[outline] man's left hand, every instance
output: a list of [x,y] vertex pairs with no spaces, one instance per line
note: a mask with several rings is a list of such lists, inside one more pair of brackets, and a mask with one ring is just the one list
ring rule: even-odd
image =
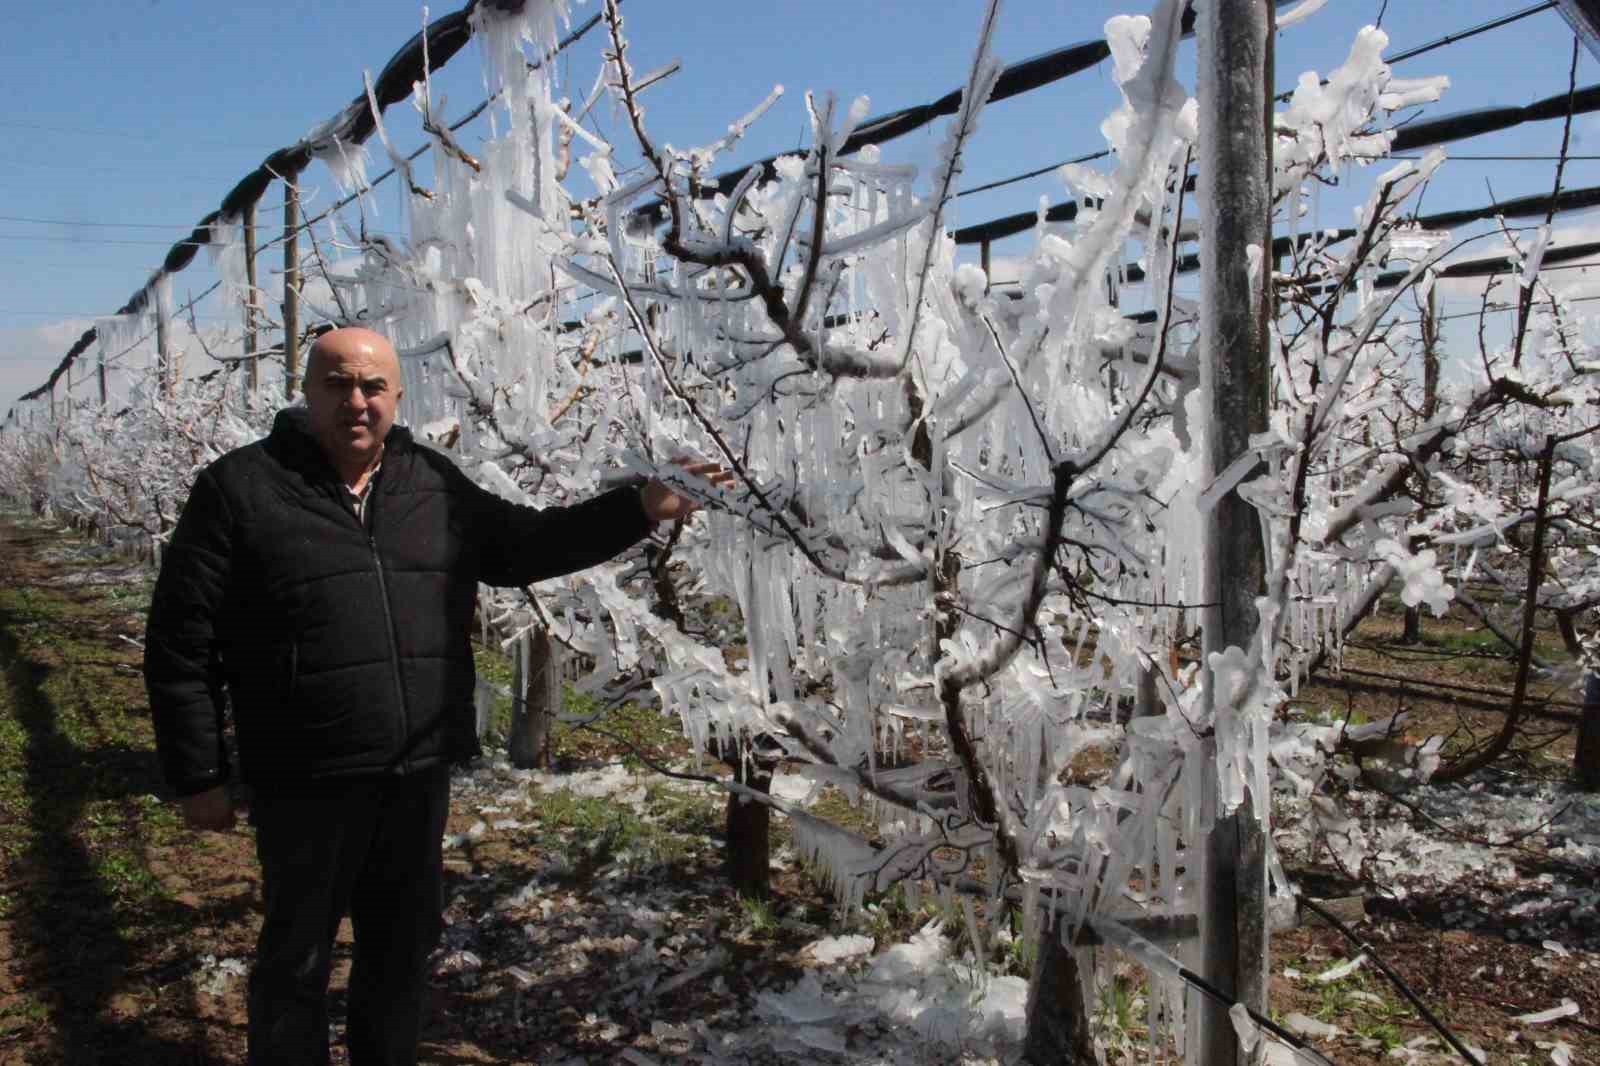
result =
[[[682,494],[660,480],[652,479],[641,490],[641,501],[646,514],[654,522],[683,520],[687,518],[700,508],[700,504],[690,496]],[[673,460],[685,473],[703,478],[719,488],[734,481],[733,475],[714,462],[698,462],[687,459]]]

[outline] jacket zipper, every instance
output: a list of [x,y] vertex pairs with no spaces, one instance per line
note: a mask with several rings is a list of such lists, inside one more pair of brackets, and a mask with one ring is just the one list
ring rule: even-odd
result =
[[[395,627],[384,568],[375,538],[378,491],[374,485],[369,491],[366,507],[372,510],[370,528],[364,525],[363,530],[366,536],[379,585],[389,642],[390,660],[401,717],[400,728],[396,748],[403,750],[410,731],[410,718],[400,666],[397,631]],[[407,774],[411,772],[411,762],[408,750],[396,770]]]

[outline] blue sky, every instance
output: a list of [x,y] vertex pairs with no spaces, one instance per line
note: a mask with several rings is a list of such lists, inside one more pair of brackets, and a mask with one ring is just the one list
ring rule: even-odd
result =
[[[270,151],[292,142],[360,92],[362,70],[376,72],[422,23],[423,8],[406,0],[282,0],[221,5],[190,0],[75,0],[55,5],[13,5],[0,52],[0,227],[0,406],[41,381],[86,324],[121,305],[180,237]],[[964,74],[982,6],[975,0],[750,2],[629,0],[623,5],[636,70],[680,59],[684,69],[648,94],[649,120],[657,138],[682,146],[709,141],[778,82],[789,90],[780,105],[752,131],[734,161],[800,146],[804,133],[804,89],[870,96],[873,114],[926,101],[958,85]],[[988,110],[964,180],[969,187],[1100,149],[1099,121],[1116,101],[1108,64]],[[1510,27],[1401,64],[1401,75],[1449,74],[1454,85],[1433,113],[1528,102],[1565,91],[1572,36],[1558,13],[1549,10]],[[1279,34],[1277,85],[1288,89],[1302,70],[1325,71],[1341,61],[1357,28],[1382,16],[1394,52],[1520,9],[1532,0],[1331,0],[1321,12]],[[1004,5],[996,50],[1008,62],[1100,35],[1106,17],[1147,9],[1132,0],[1015,0]],[[1428,193],[1427,209],[1466,206],[1550,189],[1552,162],[1451,161]],[[1058,179],[1046,177],[960,200],[953,221],[961,226],[1067,197]],[[1562,123],[1545,122],[1451,146],[1454,154],[1555,154]],[[469,46],[435,79],[453,117],[483,99],[481,52]],[[588,92],[601,35],[597,31],[561,65],[572,96]],[[938,126],[904,138],[886,151],[894,159],[928,163],[943,133]],[[210,286],[216,275],[203,255],[173,283],[179,299]],[[405,150],[422,143],[415,115],[403,107],[390,109],[390,133]],[[1589,118],[1576,124],[1574,153],[1600,154],[1600,124]],[[399,225],[398,192],[386,186],[376,193],[377,226]],[[1341,188],[1325,195],[1322,225],[1346,223],[1349,195]],[[315,203],[326,204],[337,192],[327,172],[316,166],[304,178]],[[1568,186],[1600,183],[1600,163],[1577,159],[1566,168]],[[221,323],[237,313],[211,299],[197,308],[202,326]],[[614,112],[599,108],[599,129],[621,138],[623,126]],[[1584,54],[1578,84],[1600,82],[1600,64]],[[272,188],[262,224],[280,222],[281,191]],[[463,138],[470,148],[489,128],[482,119]],[[590,0],[572,5],[574,22],[597,10]],[[458,5],[452,0],[432,10],[434,18]],[[371,171],[385,169],[375,150]]]

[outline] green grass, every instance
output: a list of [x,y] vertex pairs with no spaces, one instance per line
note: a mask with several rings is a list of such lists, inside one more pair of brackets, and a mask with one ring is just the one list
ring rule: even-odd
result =
[[110,586],[70,590],[24,586],[0,589],[0,667],[5,675],[0,691],[0,849],[8,869],[25,869],[25,889],[8,891],[2,908],[9,917],[27,917],[46,905],[35,885],[44,887],[51,911],[78,906],[100,910],[86,922],[121,937],[153,920],[151,904],[168,895],[148,866],[148,848],[171,841],[182,829],[175,811],[150,794],[161,787],[156,771],[151,728],[134,650],[110,635],[110,621],[125,622],[131,592]]
[[647,760],[660,766],[676,762],[689,752],[676,718],[633,702],[624,703],[601,714],[602,702],[592,695],[569,688],[565,689],[562,712],[567,717],[596,718],[592,725],[584,726],[558,722],[551,733],[551,754],[558,764],[569,761],[581,763],[594,760],[599,751],[613,751],[620,740],[628,746],[621,762],[630,770],[638,772],[647,768]]
[[1407,1033],[1400,1023],[1412,1019],[1411,1010],[1399,1000],[1389,998],[1392,989],[1384,982],[1369,979],[1365,973],[1358,971],[1348,976],[1318,987],[1318,1004],[1310,1013],[1319,1020],[1337,1024],[1360,1037],[1378,1041],[1385,1053],[1406,1041]]
[[781,924],[771,902],[767,900],[743,896],[739,896],[739,903],[746,925],[746,930],[751,937],[756,939],[771,937],[779,932]]
[[[599,714],[603,703],[593,695],[566,686],[559,714],[567,718],[595,718],[588,726],[557,721],[551,731],[549,744],[550,758],[558,765],[582,764],[595,761],[603,751],[609,757],[620,741],[628,746],[622,763],[633,771],[645,770],[647,761],[662,765],[680,760],[688,750],[677,719],[631,701]],[[497,646],[474,645],[475,666],[481,679],[500,686],[510,686],[513,678],[512,661]],[[514,705],[509,697],[497,697],[490,711],[485,743],[491,746],[504,745],[511,734]]]
[[540,844],[563,857],[569,867],[592,870],[619,864],[629,872],[641,872],[651,868],[679,863],[704,850],[706,838],[720,823],[713,801],[658,785],[648,789],[643,814],[613,797],[584,797],[566,788],[542,792],[534,808],[540,824]]

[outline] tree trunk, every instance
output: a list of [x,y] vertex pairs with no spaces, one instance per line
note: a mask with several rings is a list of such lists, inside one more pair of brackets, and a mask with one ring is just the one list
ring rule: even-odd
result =
[[514,659],[512,691],[514,700],[512,723],[507,745],[509,758],[513,766],[524,769],[535,768],[546,760],[551,723],[559,711],[562,697],[559,651],[544,629],[535,629],[518,643]]
[[243,235],[246,277],[246,289],[244,309],[244,328],[243,353],[246,359],[247,381],[250,398],[254,402],[259,386],[259,365],[255,357],[257,349],[256,317],[257,297],[255,209],[253,202],[246,210],[243,219]]
[[[1423,352],[1423,391],[1421,417],[1424,424],[1430,423],[1437,413],[1440,370],[1437,300],[1435,290],[1430,287],[1421,320]],[[1421,643],[1421,606],[1406,607],[1402,643],[1410,645]],[[1418,503],[1424,503],[1428,487],[1424,475],[1419,473]],[[1410,550],[1414,553],[1426,546],[1425,539],[1413,537],[1410,542]],[[1418,472],[1426,469],[1424,464],[1417,463]]]
[[1036,943],[1037,948],[1026,1008],[1026,1030],[1023,1058],[1032,1066],[1097,1066],[1088,1008],[1083,996],[1078,963],[1073,949],[1062,944],[1059,925],[1051,926],[1042,920]]
[[[740,896],[759,899],[769,898],[770,892],[770,806],[729,793],[726,806],[725,821],[727,871],[731,882]],[[773,767],[735,754],[733,765],[735,781],[754,791],[769,795],[773,776]]]
[[1588,792],[1600,792],[1600,673],[1588,673],[1586,681],[1584,708],[1580,722],[1575,758],[1575,784],[1581,790]]
[[[1201,286],[1202,381],[1210,395],[1209,474],[1215,476],[1248,451],[1250,435],[1267,429],[1269,272],[1264,261],[1251,277],[1249,252],[1271,248],[1272,4],[1267,0],[1214,0],[1198,10],[1196,30],[1201,89],[1199,190],[1206,241]],[[1204,887],[1200,931],[1203,974],[1210,982],[1249,1007],[1266,1012],[1267,958],[1265,830],[1248,796],[1233,814],[1218,814],[1202,849]],[[1257,512],[1233,490],[1224,495],[1210,516],[1205,535],[1203,648],[1208,657],[1230,646],[1248,647],[1258,624],[1255,600],[1265,585],[1265,555]],[[1231,1066],[1246,1061],[1225,1005],[1199,999],[1201,1060],[1207,1066]],[[1214,805],[1219,789],[1214,779],[1202,787]]]

